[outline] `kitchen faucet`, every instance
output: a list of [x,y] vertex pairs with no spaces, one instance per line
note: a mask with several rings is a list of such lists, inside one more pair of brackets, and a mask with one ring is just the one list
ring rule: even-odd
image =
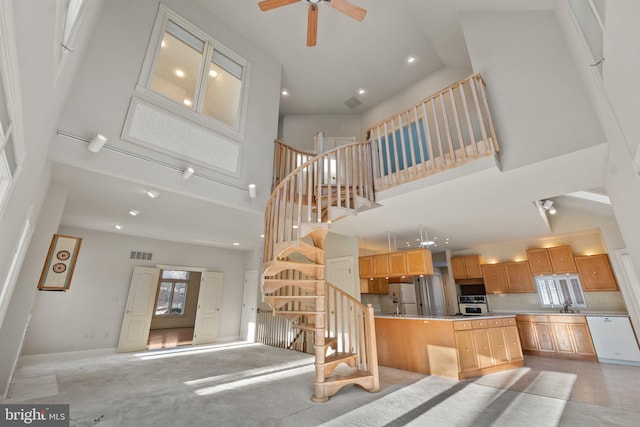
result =
[[573,304],[571,304],[569,299],[566,299],[563,305],[563,310],[562,308],[561,313],[566,313],[573,312],[573,310],[569,311],[569,307]]

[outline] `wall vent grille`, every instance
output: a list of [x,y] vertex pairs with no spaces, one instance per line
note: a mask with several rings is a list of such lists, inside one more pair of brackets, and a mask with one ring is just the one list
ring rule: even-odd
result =
[[130,259],[143,260],[152,260],[152,253],[148,252],[135,251],[131,251],[130,255]]

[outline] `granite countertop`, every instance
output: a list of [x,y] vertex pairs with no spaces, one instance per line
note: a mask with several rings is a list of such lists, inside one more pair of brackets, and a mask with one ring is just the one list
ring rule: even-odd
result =
[[627,317],[630,315],[628,313],[614,312],[575,312],[563,313],[559,312],[539,311],[525,311],[527,312],[509,313],[494,313],[497,314],[530,315],[541,315],[554,316],[558,315],[565,316],[579,316],[602,317]]
[[457,315],[435,316],[430,316],[408,315],[397,316],[389,314],[385,314],[379,313],[380,314],[375,314],[375,318],[379,318],[403,320],[434,320],[457,321],[463,321],[476,320],[486,318],[513,318],[516,314],[502,313],[491,314],[481,315]]

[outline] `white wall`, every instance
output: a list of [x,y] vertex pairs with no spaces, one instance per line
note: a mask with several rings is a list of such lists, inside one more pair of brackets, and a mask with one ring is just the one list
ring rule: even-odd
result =
[[323,131],[326,137],[350,137],[355,136],[357,141],[364,140],[364,135],[361,131],[360,120],[360,115],[287,115],[280,117],[282,132],[278,137],[286,144],[303,150],[315,152],[314,138],[319,131]]
[[[223,173],[196,167],[197,172],[236,187],[205,180],[176,180],[176,170],[154,165],[126,156],[104,152],[99,156],[87,157],[86,144],[63,137],[55,138],[50,155],[56,161],[114,176],[123,176],[135,181],[153,184],[156,188],[188,194],[228,205],[260,211],[270,196],[269,191],[259,191],[256,199],[247,198],[244,190],[249,183],[271,182],[273,142],[277,135],[278,112],[280,99],[281,66],[279,62],[244,38],[195,0],[166,0],[165,4],[208,34],[247,60],[250,65],[250,77],[247,82],[248,97],[244,137],[241,143],[241,170],[238,178]],[[158,8],[159,0],[112,0],[105,3],[97,24],[98,30],[91,41],[91,50],[82,63],[73,88],[66,103],[59,125],[60,130],[89,139],[98,131],[109,138],[108,145],[182,168],[186,162],[147,149],[120,139],[128,107],[136,87]]]
[[461,14],[461,20],[474,72],[480,72],[487,83],[487,92],[498,139],[501,149],[500,157],[503,170],[509,170],[602,143],[606,139],[583,83],[577,76],[578,71],[553,12],[534,11],[530,12],[466,12]]
[[[134,265],[154,267],[158,264],[199,267],[224,272],[224,279],[218,336],[220,340],[238,338],[239,332],[244,276],[245,252],[163,241],[69,227],[61,227],[60,233],[84,238],[83,239],[70,289],[66,292],[38,292],[32,319],[27,334],[23,351],[24,355],[110,348],[116,348],[118,340]],[[136,250],[153,253],[153,261],[129,260],[131,250]]]

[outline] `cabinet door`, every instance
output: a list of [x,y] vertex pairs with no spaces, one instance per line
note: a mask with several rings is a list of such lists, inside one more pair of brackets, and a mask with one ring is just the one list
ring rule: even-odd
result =
[[523,261],[521,262],[508,262],[504,263],[504,266],[506,274],[509,292],[516,293],[532,293],[536,292],[535,285],[533,281],[533,277],[528,262]]
[[389,270],[389,276],[401,276],[406,274],[406,260],[405,262],[406,257],[404,252],[396,252],[388,254]]
[[584,291],[613,291],[618,290],[617,284],[612,272],[607,254],[601,254],[597,255],[576,257],[575,261]]
[[538,350],[542,352],[554,352],[556,351],[553,340],[552,331],[548,323],[534,323],[534,328],[536,333],[536,337],[538,342]]
[[572,340],[571,325],[563,323],[551,323],[550,326],[551,330],[554,335],[557,347],[557,351],[560,353],[575,353],[575,351]]
[[468,278],[480,278],[484,276],[481,269],[482,259],[480,255],[472,255],[470,256],[465,256],[464,258],[467,275]]
[[483,368],[493,366],[493,359],[491,349],[491,344],[489,336],[489,329],[477,329],[472,331],[474,339],[478,363],[478,368]]
[[527,255],[528,261],[532,275],[544,275],[553,274],[553,270],[547,249],[543,248],[537,249],[530,249],[526,251]]
[[492,328],[488,329],[489,336],[491,348],[491,351],[493,355],[494,363],[497,365],[507,363],[509,362],[509,354],[503,329],[505,328]]
[[519,335],[522,345],[522,349],[528,350],[538,351],[538,346],[535,331],[534,324],[530,322],[518,322],[517,324]]
[[384,278],[376,278],[373,280],[374,286],[374,292],[372,293],[383,294],[388,294],[388,279]]
[[581,355],[596,356],[596,354],[591,335],[587,324],[572,324],[571,327],[572,336],[575,348],[576,353]]
[[459,368],[460,372],[463,372],[476,369],[478,368],[476,357],[476,351],[474,345],[474,339],[472,330],[455,331],[456,343],[456,347],[458,355]]
[[576,273],[577,271],[571,247],[569,246],[560,246],[558,247],[548,248],[549,257],[551,261],[552,268],[554,273]]
[[433,275],[434,271],[431,251],[424,249],[405,251],[406,273],[408,275]]
[[373,255],[373,269],[374,277],[389,277],[389,264],[388,260],[389,260],[388,254]]
[[499,263],[497,264],[482,264],[482,269],[486,293],[504,293],[508,292],[508,287],[503,263]]
[[366,294],[370,293],[370,279],[366,279],[362,278],[361,280],[360,278],[360,290],[361,294]]
[[451,267],[454,279],[463,279],[468,278],[466,270],[464,257],[451,257]]
[[361,278],[369,278],[374,276],[373,261],[373,256],[363,256],[359,258],[359,273]]
[[508,350],[509,356],[509,361],[518,361],[523,359],[522,350],[519,338],[518,330],[516,326],[508,326],[503,329],[505,340],[506,346]]

